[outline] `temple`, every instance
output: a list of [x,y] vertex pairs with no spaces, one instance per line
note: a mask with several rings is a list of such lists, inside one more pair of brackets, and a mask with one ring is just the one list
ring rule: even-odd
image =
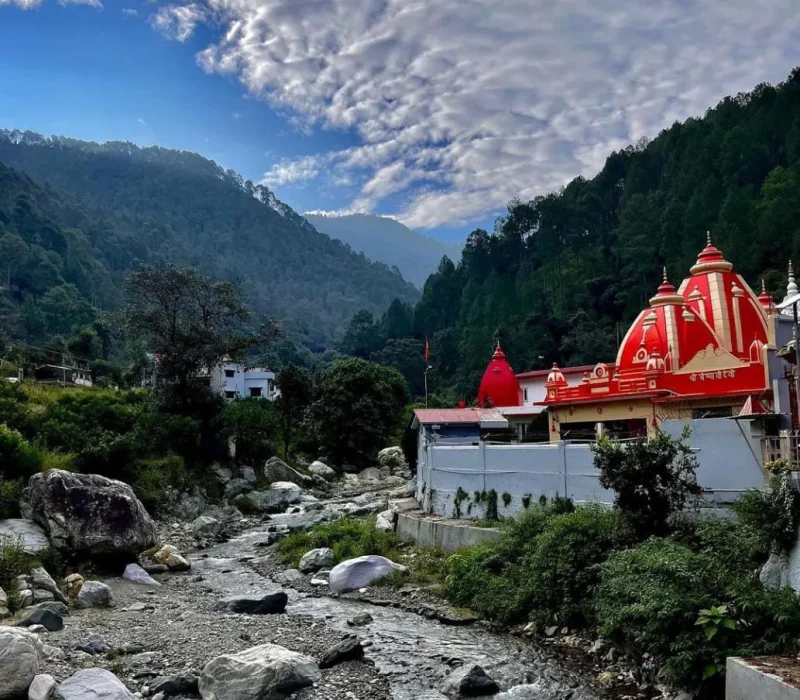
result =
[[[522,437],[533,416],[546,409],[550,442],[568,439],[590,439],[599,432],[607,432],[622,438],[650,435],[666,420],[776,415],[776,388],[773,383],[776,373],[784,374],[782,362],[776,362],[776,325],[783,316],[764,287],[757,295],[709,239],[678,289],[668,280],[666,270],[659,288],[625,334],[614,363],[599,362],[593,367],[553,369],[515,375],[498,344],[478,392],[478,406],[500,408]],[[781,403],[788,412],[791,402],[786,395]],[[798,289],[790,272],[790,286]]]

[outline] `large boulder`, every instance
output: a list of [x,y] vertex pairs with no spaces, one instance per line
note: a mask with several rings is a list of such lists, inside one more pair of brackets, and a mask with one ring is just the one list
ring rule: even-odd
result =
[[199,689],[203,700],[283,700],[293,692],[313,684],[321,679],[321,673],[315,661],[309,657],[273,644],[265,644],[234,654],[223,655],[210,660],[203,669],[199,684]]
[[30,520],[20,519],[6,519],[0,521],[0,541],[4,538],[8,538],[23,549],[27,554],[37,554],[48,548],[50,545],[45,532],[40,526]]
[[404,572],[408,571],[407,567],[396,563],[385,557],[374,555],[367,555],[342,562],[332,569],[329,577],[330,589],[336,593],[343,593],[359,589],[395,572]]
[[790,585],[790,573],[788,557],[784,554],[771,553],[768,560],[759,573],[760,580],[765,589],[775,591]]
[[268,594],[259,599],[241,598],[233,598],[225,601],[226,610],[232,613],[258,615],[279,614],[284,612],[288,601],[288,595],[283,591],[279,591],[274,593]]
[[117,605],[110,587],[98,581],[85,581],[81,587],[75,601],[76,607],[81,608],[109,608]]
[[219,520],[207,515],[199,515],[192,523],[192,530],[195,536],[200,537],[213,537],[219,535],[222,531],[222,525]]
[[267,483],[282,482],[290,482],[306,486],[311,485],[312,481],[309,477],[302,474],[277,457],[272,457],[266,463],[263,469],[263,475]]
[[0,619],[1,619],[10,615],[8,596],[2,588],[0,588]]
[[326,464],[318,460],[310,465],[308,469],[311,474],[317,476],[324,478],[327,481],[333,481],[337,476],[336,471]]
[[129,691],[115,675],[106,669],[98,668],[91,668],[78,671],[57,686],[54,696],[55,700],[135,700],[135,696]]
[[0,700],[4,700],[24,695],[38,673],[43,662],[43,645],[37,635],[21,628],[0,626]]
[[156,527],[144,507],[127,484],[97,475],[75,473],[54,469],[31,477],[23,498],[27,502],[32,519],[42,527],[48,535],[53,546],[60,551],[80,556],[99,557],[136,556],[156,543]]
[[224,493],[225,498],[231,499],[241,494],[249,493],[252,490],[253,486],[249,481],[243,478],[231,479],[225,486]]
[[300,572],[306,574],[315,572],[321,569],[327,569],[335,565],[335,560],[333,550],[329,548],[316,548],[305,553],[300,560],[299,567]]
[[452,698],[475,697],[493,695],[499,692],[499,686],[484,670],[481,666],[474,664],[466,664],[452,672],[445,680],[442,686],[442,692]]
[[181,493],[177,498],[176,502],[172,508],[172,517],[176,518],[180,520],[190,521],[199,516],[206,509],[207,505],[205,498],[198,488],[193,491]]
[[241,521],[244,517],[241,511],[234,506],[230,505],[220,507],[218,506],[213,506],[207,509],[202,515],[213,518],[219,521],[223,529]]
[[300,502],[301,496],[301,488],[292,482],[275,482],[265,491],[255,491],[237,496],[234,500],[234,505],[244,512],[255,513],[276,513],[285,511],[289,506]]
[[123,573],[123,579],[142,585],[158,587],[161,584],[151,577],[139,564],[133,563],[127,565]]
[[407,463],[402,448],[398,446],[393,446],[384,449],[379,452],[377,458],[378,464],[382,467],[388,467],[392,473],[397,470],[403,469],[407,468]]
[[28,700],[50,700],[55,692],[56,685],[56,681],[51,675],[45,674],[38,674],[33,680],[28,690]]
[[17,623],[21,627],[31,627],[34,625],[40,625],[49,631],[59,631],[64,629],[64,621],[62,615],[45,608],[34,608],[26,612],[23,618]]

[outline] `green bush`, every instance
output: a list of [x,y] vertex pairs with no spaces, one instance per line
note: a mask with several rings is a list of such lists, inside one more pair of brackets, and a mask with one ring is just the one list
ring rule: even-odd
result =
[[749,525],[759,534],[765,547],[774,552],[789,551],[796,541],[798,521],[800,520],[800,499],[789,482],[789,475],[785,472],[773,474],[766,489],[762,491],[748,491],[732,504],[732,508],[741,521]]
[[2,470],[0,476],[10,479],[26,479],[41,470],[43,459],[38,449],[28,443],[19,432],[0,423],[0,466]]
[[168,496],[171,489],[176,488],[185,488],[190,481],[184,465],[184,461],[180,456],[172,454],[163,457],[151,458],[142,460],[137,463],[130,482],[134,491],[149,513],[156,515],[168,515],[168,508],[173,504]]
[[279,440],[277,412],[272,402],[257,398],[244,398],[230,403],[224,408],[223,421],[229,434],[236,442],[236,461],[241,464],[259,466],[277,453],[276,446]]
[[9,537],[0,536],[0,587],[7,593],[9,600],[9,607],[13,612],[16,608],[17,591],[16,580],[17,576],[28,573],[34,568],[40,565],[37,559],[23,550],[20,541]]
[[19,502],[23,485],[23,480],[5,480],[0,477],[0,519],[16,518],[20,517]]
[[332,548],[336,563],[349,559],[366,555],[380,555],[395,559],[399,556],[397,549],[400,543],[394,534],[376,530],[374,519],[344,518],[335,522],[321,525],[309,532],[293,533],[279,542],[277,548],[282,562],[288,566],[297,567],[303,554],[312,549],[324,547]]

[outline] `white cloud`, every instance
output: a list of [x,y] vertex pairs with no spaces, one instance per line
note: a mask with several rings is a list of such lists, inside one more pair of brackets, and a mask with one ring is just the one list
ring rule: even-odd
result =
[[[0,0],[0,7],[7,5],[13,5],[25,10],[39,7],[45,0]],[[102,2],[99,0],[58,0],[59,4],[64,6],[73,4],[78,5],[87,5],[99,9],[103,8]]]
[[122,11],[123,16],[128,17],[137,17],[138,15],[138,11],[134,8],[123,8]]
[[198,24],[208,19],[208,13],[205,7],[199,3],[192,2],[187,4],[173,4],[160,7],[150,18],[151,25],[166,36],[177,41],[184,42],[192,36]]
[[318,178],[325,185],[352,177],[361,189],[348,208],[369,210],[388,198],[405,203],[397,213],[406,224],[416,228],[468,222],[501,209],[512,196],[528,198],[560,186],[578,174],[593,175],[611,151],[670,125],[674,120],[701,114],[721,97],[751,88],[759,82],[781,80],[800,59],[800,17],[795,0],[755,3],[750,0],[606,0],[304,0],[198,0],[161,7],[153,24],[181,41],[189,37],[198,22],[212,17],[221,32],[216,42],[199,52],[198,61],[206,71],[235,75],[252,95],[261,96],[306,128],[316,126],[353,129],[361,139],[357,147],[279,163],[264,176],[268,184],[278,185]]
[[141,125],[142,125],[146,126],[147,124],[146,120],[140,117],[138,119],[137,117],[137,122]]
[[234,112],[232,115],[232,116],[234,120],[238,120],[241,118],[241,114],[238,112]]

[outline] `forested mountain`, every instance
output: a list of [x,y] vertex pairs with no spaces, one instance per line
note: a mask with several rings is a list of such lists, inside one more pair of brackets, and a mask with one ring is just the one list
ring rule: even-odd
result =
[[319,231],[347,244],[354,250],[363,253],[372,260],[397,267],[405,278],[421,288],[426,280],[437,268],[443,256],[454,258],[459,255],[462,247],[461,243],[447,243],[431,238],[409,228],[392,218],[363,214],[354,214],[341,216],[306,214],[305,218]]
[[[140,262],[169,262],[197,267],[211,276],[242,280],[249,304],[258,313],[280,317],[291,337],[319,350],[342,332],[348,320],[360,307],[382,312],[395,297],[411,302],[420,297],[416,289],[388,266],[372,262],[321,233],[262,186],[256,185],[196,154],[116,142],[99,145],[61,137],[45,138],[32,132],[0,131],[0,163],[25,173],[47,190],[5,167],[2,172],[15,183],[0,194],[0,232],[10,252],[3,256],[6,277],[9,269],[15,308],[37,306],[49,289],[63,281],[73,282],[81,293],[81,300],[107,308],[117,303],[121,276]],[[52,273],[50,282],[33,279],[30,255],[40,260],[39,267]],[[17,323],[14,329],[30,342],[42,339]],[[80,251],[80,267],[73,266],[75,251]],[[48,238],[44,230],[58,232]]]
[[498,335],[516,371],[548,367],[554,360],[563,365],[613,360],[620,337],[659,285],[663,265],[676,285],[688,272],[710,231],[713,241],[754,287],[763,276],[771,293],[782,299],[788,258],[800,259],[800,68],[785,81],[776,87],[762,84],[749,93],[726,98],[702,117],[671,126],[652,140],[611,154],[599,174],[590,180],[576,178],[560,191],[525,202],[510,202],[508,214],[499,220],[492,235],[480,229],[470,233],[458,265],[445,260],[425,284],[423,297],[415,307],[394,304],[394,321],[373,323],[365,313],[354,318],[346,338],[349,352],[379,355],[410,336],[418,349],[424,336],[430,336],[433,390],[448,388],[473,399]]

